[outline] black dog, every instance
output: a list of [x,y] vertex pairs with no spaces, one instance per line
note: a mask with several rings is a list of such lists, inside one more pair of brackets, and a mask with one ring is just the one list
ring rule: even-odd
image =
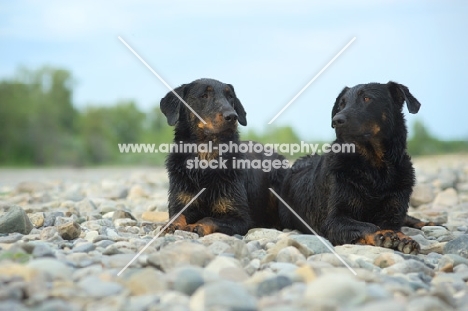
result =
[[[287,162],[284,158],[276,154],[268,156],[256,153],[243,153],[238,150],[233,150],[220,156],[217,148],[222,144],[232,143],[239,145],[238,123],[245,126],[247,123],[245,110],[236,95],[233,86],[210,79],[200,79],[189,84],[185,84],[173,90],[207,123],[205,124],[170,91],[160,102],[161,109],[167,118],[169,125],[175,125],[174,143],[193,144],[199,145],[211,143],[214,148],[210,151],[192,151],[185,153],[170,153],[165,161],[169,177],[169,214],[171,218],[181,211],[202,188],[207,188],[168,228],[167,233],[178,229],[195,232],[201,236],[215,232],[220,232],[231,235],[236,234],[244,234],[252,227],[280,227],[277,200],[267,188],[279,189],[286,172]],[[275,161],[277,169],[240,169],[232,164],[240,160],[255,160],[259,163],[265,161]],[[211,161],[217,168],[195,167],[199,160]],[[244,142],[246,146],[253,142]]]
[[[415,218],[407,216],[408,203],[415,181],[414,171],[410,158],[406,152],[407,131],[402,110],[405,101],[410,113],[417,113],[421,105],[412,95],[406,86],[392,82],[385,84],[371,83],[343,89],[337,98],[332,111],[332,126],[336,132],[336,140],[332,143],[337,151],[339,146],[342,152],[308,156],[298,159],[286,176],[281,196],[317,233],[327,238],[335,245],[349,243],[375,245],[399,250],[405,253],[418,253],[420,248],[419,244],[400,231],[403,224],[419,227],[435,224],[425,223]],[[280,208],[281,220],[285,227],[298,229],[305,232],[310,231],[281,203]],[[354,144],[356,153],[347,153],[343,151],[344,144]]]

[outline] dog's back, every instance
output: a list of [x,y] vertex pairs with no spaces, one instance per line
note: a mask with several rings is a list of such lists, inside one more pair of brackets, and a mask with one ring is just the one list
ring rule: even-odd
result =
[[[282,228],[281,222],[279,218],[278,205],[278,198],[268,189],[271,188],[277,193],[281,192],[281,187],[289,167],[289,162],[281,155],[274,153],[270,155],[263,153],[247,153],[246,157],[250,162],[255,161],[263,165],[262,169],[249,169],[245,171],[246,176],[245,181],[246,188],[248,192],[248,197],[249,205],[255,227],[274,228],[278,229]],[[272,162],[276,163],[276,168],[272,166]]]

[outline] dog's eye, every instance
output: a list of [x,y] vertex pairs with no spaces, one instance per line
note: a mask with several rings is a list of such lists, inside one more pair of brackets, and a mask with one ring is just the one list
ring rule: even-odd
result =
[[340,102],[339,106],[339,110],[345,109],[343,108],[347,105],[346,104],[343,100],[342,102]]
[[366,102],[367,103],[371,101],[371,99],[370,98],[365,96],[363,99],[365,103]]
[[200,97],[205,99],[208,98],[208,94],[206,93],[205,93],[200,96]]

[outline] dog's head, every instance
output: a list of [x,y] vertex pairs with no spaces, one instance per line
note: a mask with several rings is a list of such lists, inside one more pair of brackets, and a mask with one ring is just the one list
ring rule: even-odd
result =
[[394,131],[402,129],[404,132],[403,136],[406,140],[406,129],[404,117],[402,111],[404,101],[410,113],[417,113],[421,105],[415,97],[411,94],[406,86],[393,82],[388,82],[387,84],[371,83],[358,85],[351,88],[345,87],[336,99],[332,112],[332,126],[335,130],[338,138],[344,141],[357,143],[369,141],[380,141],[391,138],[395,133]]
[[237,122],[244,126],[247,124],[246,117],[246,113],[240,101],[236,96],[233,86],[211,79],[199,79],[188,84],[184,84],[170,92],[161,100],[160,104],[161,110],[167,118],[168,124],[172,126],[179,124],[189,125],[194,132],[202,132],[206,135],[237,131]]

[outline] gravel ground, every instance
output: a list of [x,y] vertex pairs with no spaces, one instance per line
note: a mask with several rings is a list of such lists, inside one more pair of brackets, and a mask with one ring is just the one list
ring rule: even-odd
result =
[[333,248],[356,273],[349,270],[315,236],[287,230],[283,231],[260,228],[250,230],[245,236],[210,235],[200,238],[196,234],[180,231],[156,238],[123,273],[119,273],[154,237],[167,219],[167,177],[163,169],[146,168],[130,169],[74,169],[0,170],[0,310],[289,310],[468,310],[468,156],[443,156],[415,159],[418,182],[411,200],[410,214],[427,220],[443,222],[446,227],[425,227],[421,230],[404,228],[404,232],[418,241],[422,247],[422,254],[414,256],[383,248],[355,245],[338,246]]

